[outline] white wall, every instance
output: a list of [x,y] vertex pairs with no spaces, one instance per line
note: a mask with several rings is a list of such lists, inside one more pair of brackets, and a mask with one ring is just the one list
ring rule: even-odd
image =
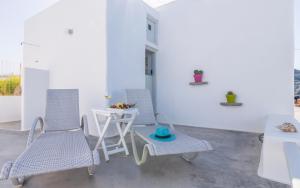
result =
[[145,88],[145,53],[146,31],[146,13],[144,3],[139,0],[109,0],[107,8],[108,15],[107,41],[108,39],[108,93],[113,96],[111,103],[123,101],[121,91],[127,88]]
[[296,48],[295,55],[295,68],[299,70],[300,70],[300,0],[295,0],[295,50]]
[[155,9],[150,6],[149,7],[149,2],[145,3],[145,0],[143,4],[145,10],[147,14],[147,15],[156,20],[160,19],[159,18],[159,12]]
[[[91,109],[95,106],[103,106],[105,102],[104,96],[106,92],[106,61],[107,56],[106,41],[106,1],[92,0],[62,0],[53,6],[26,21],[25,26],[25,41],[31,43],[39,45],[41,47],[35,47],[27,45],[24,48],[24,66],[27,67],[49,70],[50,75],[49,84],[49,88],[59,89],[78,88],[80,91],[80,108],[82,114],[88,114],[91,132],[95,133],[95,129],[91,115]],[[73,35],[69,35],[67,32],[68,29],[74,29]]]
[[21,120],[21,97],[19,96],[0,96],[0,123],[6,122],[19,121]]
[[[91,114],[91,109],[105,106],[107,102],[104,97],[106,95],[112,95],[114,100],[122,100],[121,95],[121,90],[128,88],[145,88],[145,66],[146,12],[144,8],[144,4],[139,0],[110,0],[106,1],[96,0],[62,0],[54,6],[35,16],[28,20],[25,25],[25,41],[39,46],[24,45],[24,57],[25,67],[29,67],[49,70],[50,77],[49,84],[50,88],[80,88],[80,105],[82,114],[88,114],[91,134],[96,134],[96,129]],[[67,35],[67,28],[74,29],[74,35]]]
[[[157,64],[157,87],[158,111],[166,113],[177,124],[215,128],[259,132],[263,130],[263,120],[266,115],[274,113],[287,114],[293,114],[293,53],[294,49],[293,26],[293,0],[283,0],[228,0],[224,1],[212,0],[208,1],[196,0],[178,0],[157,10],[160,14],[159,35],[159,48]],[[225,94],[229,89],[237,93],[239,102],[245,103],[242,107],[223,107],[218,104],[225,100]],[[190,86],[189,82],[193,80],[193,69],[203,69],[205,73],[205,80],[210,83],[205,86]]]
[[28,130],[31,128],[34,121],[37,117],[44,117],[45,113],[46,105],[46,92],[49,87],[49,72],[46,70],[37,69],[29,68],[24,68],[23,72],[22,87],[23,85],[22,100],[22,115],[21,130]]
[[295,2],[295,42],[296,40],[295,44],[296,48],[300,50],[300,0],[294,0]]

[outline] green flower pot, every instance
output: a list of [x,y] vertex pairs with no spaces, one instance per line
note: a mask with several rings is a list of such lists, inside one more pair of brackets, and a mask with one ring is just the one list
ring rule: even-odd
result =
[[227,101],[227,103],[231,104],[236,103],[236,95],[226,95]]

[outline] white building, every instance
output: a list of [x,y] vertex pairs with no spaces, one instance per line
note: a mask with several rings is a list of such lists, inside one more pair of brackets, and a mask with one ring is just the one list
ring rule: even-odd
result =
[[[127,88],[151,88],[157,111],[165,113],[175,124],[245,131],[262,132],[264,118],[270,114],[293,114],[294,25],[293,20],[293,0],[230,0],[224,1],[178,0],[160,7],[155,10],[149,7],[139,0],[62,0],[53,6],[26,21],[25,26],[23,102],[22,117],[22,130],[29,129],[35,116],[43,115],[45,102],[45,89],[50,88],[80,88],[81,113],[90,115],[92,108],[105,106],[107,102],[104,96],[112,95],[114,100],[120,100],[121,91]],[[225,100],[225,94],[229,89],[237,93],[239,101],[244,104],[240,107],[224,107],[219,104]],[[193,69],[201,69],[205,71],[205,79],[209,85],[195,86],[188,85],[193,79]],[[89,118],[91,132],[96,133],[92,118]]]

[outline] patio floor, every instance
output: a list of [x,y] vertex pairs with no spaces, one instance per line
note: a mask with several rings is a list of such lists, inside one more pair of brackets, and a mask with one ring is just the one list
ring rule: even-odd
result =
[[[35,188],[40,188],[44,187],[51,188],[118,188],[170,188],[190,188],[188,187],[197,188],[287,188],[288,186],[266,180],[257,176],[257,170],[259,159],[261,145],[257,138],[257,134],[218,130],[198,128],[179,127],[179,129],[188,134],[195,137],[208,140],[213,146],[215,150],[211,152],[204,152],[192,163],[188,163],[177,156],[157,157],[150,157],[146,164],[140,167],[136,166],[132,156],[126,157],[120,154],[112,157],[108,163],[102,161],[101,165],[97,167],[97,174],[93,177],[89,177],[86,169],[78,169],[56,173],[41,175],[28,178],[24,187]],[[0,133],[0,165],[2,166],[5,161],[13,159],[24,150],[26,141],[27,133],[6,131],[1,130]],[[0,188],[8,188],[13,187],[9,181],[4,181],[0,183]],[[91,145],[95,145],[95,138],[88,138]]]

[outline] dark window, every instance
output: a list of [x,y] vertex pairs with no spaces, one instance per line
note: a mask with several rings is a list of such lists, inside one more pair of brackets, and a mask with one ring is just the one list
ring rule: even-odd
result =
[[148,26],[148,30],[150,30],[151,32],[152,28],[152,27],[149,23]]

